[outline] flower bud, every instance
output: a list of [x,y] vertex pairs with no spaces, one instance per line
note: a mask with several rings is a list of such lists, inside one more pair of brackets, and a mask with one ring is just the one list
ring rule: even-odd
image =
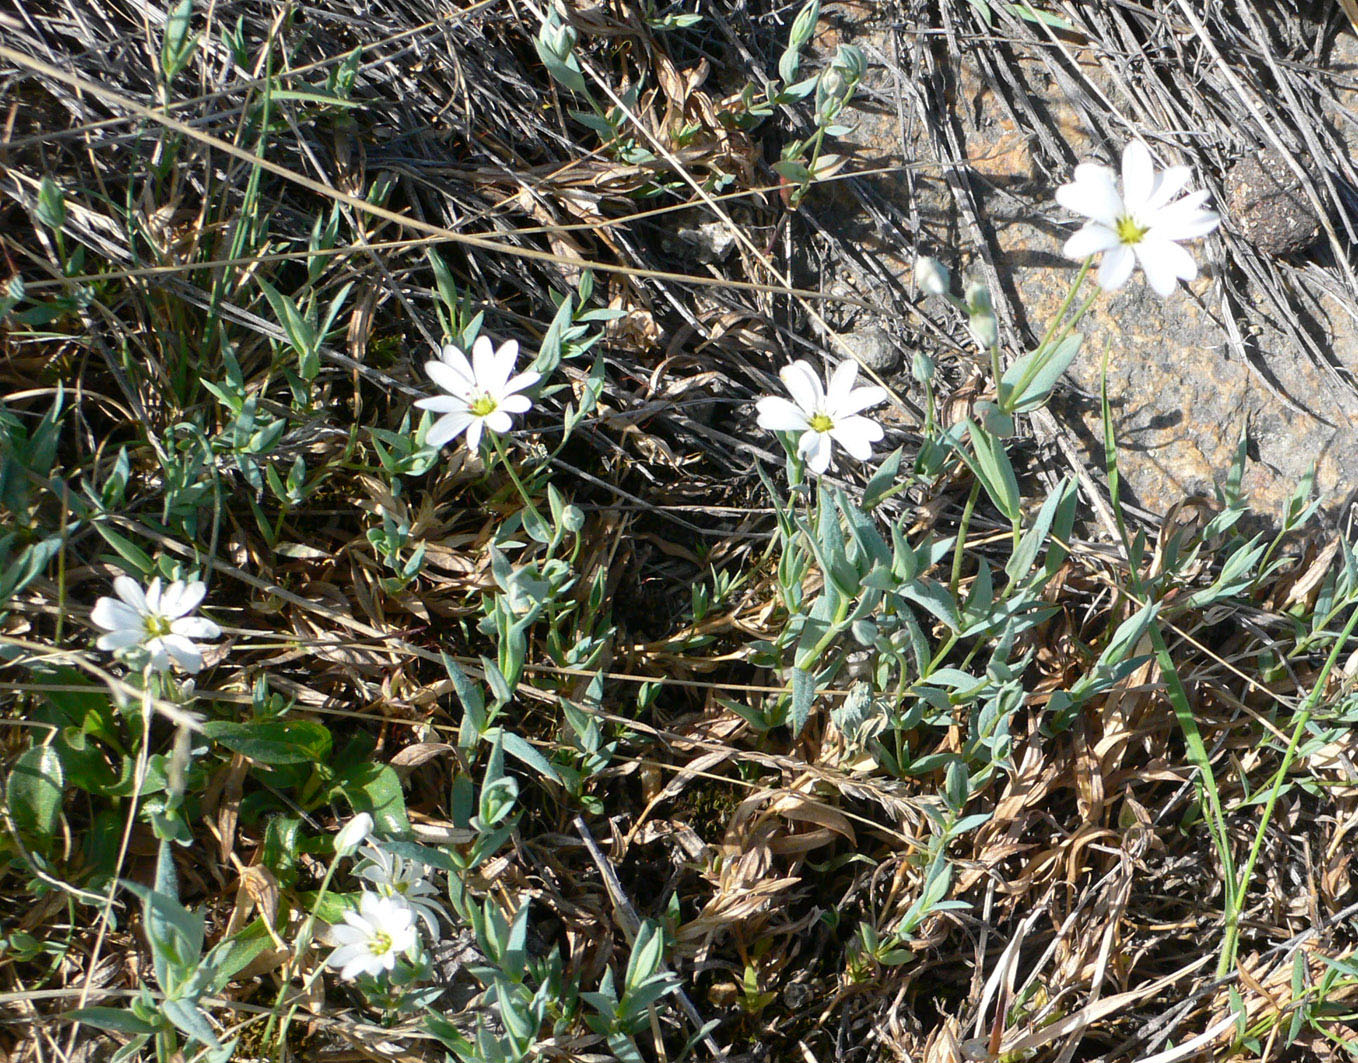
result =
[[347,856],[353,853],[357,847],[367,839],[373,829],[373,821],[370,813],[362,812],[350,819],[336,835],[334,841],[335,854],[340,857]]
[[922,383],[933,381],[936,369],[933,359],[923,352],[919,351],[915,353],[912,363],[912,374],[916,380]]
[[930,295],[943,296],[948,294],[951,281],[949,270],[936,259],[928,256],[921,256],[916,259],[914,270],[915,281],[919,288]]
[[972,280],[965,289],[965,300],[969,313],[973,315],[991,313],[993,307],[989,290],[987,285],[980,281]]
[[968,327],[971,335],[978,345],[985,349],[990,349],[998,344],[998,328],[995,315],[988,309],[972,312],[968,320]]
[[554,11],[543,26],[540,37],[543,48],[560,61],[565,62],[572,53],[578,37],[577,31],[573,27],[561,23]]

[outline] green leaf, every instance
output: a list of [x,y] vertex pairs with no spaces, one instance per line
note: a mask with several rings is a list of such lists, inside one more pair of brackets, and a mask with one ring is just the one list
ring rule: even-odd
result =
[[899,447],[882,461],[877,470],[872,476],[865,487],[862,500],[862,509],[870,512],[882,499],[883,495],[895,486],[903,456],[903,447]]
[[[313,357],[318,347],[320,338],[315,326],[309,322],[294,300],[283,294],[262,278],[257,278],[257,282],[273,309],[276,317],[291,345],[304,365]],[[304,379],[310,379],[307,373],[303,372]]]
[[1026,413],[1045,405],[1058,380],[1074,360],[1080,349],[1083,338],[1080,333],[1073,333],[1064,339],[1050,352],[1034,351],[1014,361],[1004,373],[999,391],[999,404],[1002,409],[1009,412]]
[[210,721],[204,724],[203,731],[210,738],[234,752],[262,764],[273,765],[323,763],[329,759],[333,742],[329,732],[321,723],[300,719],[260,720],[241,723],[229,721]]
[[664,937],[657,924],[649,920],[644,920],[639,929],[632,949],[624,979],[624,995],[639,987],[648,980],[659,970],[664,948]]
[[577,59],[572,55],[563,60],[548,50],[540,36],[534,43],[539,57],[551,77],[568,90],[588,95],[588,89]]
[[368,812],[382,834],[408,835],[410,828],[399,777],[389,765],[365,763],[350,768],[336,779],[335,790],[345,796],[355,813]]
[[67,215],[63,189],[49,176],[43,176],[39,188],[36,213],[39,221],[46,227],[54,231],[62,230]]
[[151,557],[125,537],[102,522],[94,522],[94,528],[108,544],[132,566],[132,572],[144,578],[148,577],[155,567]]
[[220,1044],[203,1011],[193,1001],[172,998],[162,1001],[162,1009],[167,1018],[192,1040],[206,1045],[212,1048],[219,1048]]
[[39,839],[45,844],[52,840],[58,828],[63,791],[65,786],[65,775],[59,753],[50,745],[32,746],[18,755],[9,775],[7,785],[7,804],[16,826],[27,836]]
[[137,1035],[142,1034],[148,1035],[157,1033],[159,1028],[144,1021],[128,1011],[109,1007],[86,1007],[65,1012],[62,1017],[69,1020],[76,1021],[106,1032]]
[[504,751],[529,766],[541,776],[550,779],[559,784],[563,783],[561,777],[541,753],[525,739],[517,733],[501,730]]
[[808,719],[816,694],[815,679],[813,673],[805,669],[794,668],[792,672],[791,685],[792,698],[789,724],[794,736],[799,735]]
[[975,474],[996,507],[1011,521],[1017,521],[1021,513],[1021,497],[1015,473],[1000,441],[973,422],[970,426],[970,436],[973,446],[974,458],[961,448],[958,452]]
[[234,976],[252,962],[267,949],[273,947],[273,940],[263,919],[257,918],[241,931],[224,941],[219,942],[208,954],[204,962],[213,971],[207,987],[212,992],[221,992]]
[[162,68],[167,82],[173,79],[186,65],[196,45],[196,39],[190,41],[189,30],[193,6],[192,0],[181,0],[168,15],[165,26],[161,57]]
[[484,695],[479,685],[473,683],[447,653],[440,650],[441,657],[447,674],[454,687],[454,691],[464,710],[464,717],[459,736],[459,744],[464,748],[470,748],[477,736],[483,734],[488,724]]
[[342,108],[357,108],[365,105],[362,101],[351,100],[330,94],[312,91],[296,90],[275,90],[270,94],[274,100],[287,100],[296,102],[313,103]]
[[544,337],[532,367],[544,379],[550,376],[562,360],[562,347],[565,334],[572,324],[573,304],[571,296],[567,295],[562,301]]

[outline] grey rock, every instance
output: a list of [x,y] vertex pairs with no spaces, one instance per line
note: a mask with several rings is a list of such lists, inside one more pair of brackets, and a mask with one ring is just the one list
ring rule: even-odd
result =
[[837,353],[850,352],[860,364],[880,374],[892,372],[901,364],[902,354],[885,329],[874,323],[852,331],[838,334],[837,338],[840,343],[832,344]]
[[701,224],[692,229],[680,229],[676,235],[697,262],[710,263],[720,263],[730,255],[735,243],[735,236],[728,225],[720,220]]

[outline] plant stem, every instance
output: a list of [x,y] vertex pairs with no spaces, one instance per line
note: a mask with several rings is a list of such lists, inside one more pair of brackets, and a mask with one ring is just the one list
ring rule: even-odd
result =
[[960,522],[955,545],[949,585],[950,592],[956,597],[960,580],[966,540],[975,505],[979,495],[981,485],[979,479],[973,478],[973,483]]
[[[317,912],[328,889],[339,862],[340,854],[336,853],[331,859],[311,909],[298,934],[291,961],[285,970],[280,987],[263,1035],[263,1043],[268,1044],[291,980],[291,969],[310,946]],[[279,1049],[279,1059],[283,1058],[283,1048],[291,1018],[297,1007],[295,1003],[283,1017],[280,1024],[276,1043]],[[309,990],[324,969],[323,963],[313,971],[302,992]]]
[[1070,308],[1079,289],[1082,285],[1092,266],[1093,256],[1089,256],[1084,262],[1056,314],[1053,318],[1045,336],[1039,345],[1038,350],[1043,350],[1049,345],[1060,326],[1063,318]]
[[494,448],[508,474],[525,504],[528,511],[543,524],[547,523],[543,518],[516,472],[508,455],[501,436],[497,433],[491,433],[490,437]]

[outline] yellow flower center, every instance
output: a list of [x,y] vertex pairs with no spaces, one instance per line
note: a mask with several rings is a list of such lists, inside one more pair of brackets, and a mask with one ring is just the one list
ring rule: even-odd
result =
[[369,948],[370,953],[375,956],[381,956],[387,953],[391,948],[393,943],[391,936],[384,932],[378,931],[373,934],[370,941]]
[[488,394],[483,394],[472,401],[469,405],[469,411],[475,416],[479,418],[487,417],[497,409],[498,403]]
[[833,428],[834,424],[833,420],[828,416],[823,413],[817,413],[810,418],[809,425],[810,429],[816,432],[821,433],[828,432]]
[[144,617],[144,630],[149,638],[161,638],[172,633],[172,622],[167,618],[156,615]]
[[1117,220],[1116,233],[1120,242],[1125,245],[1134,245],[1140,242],[1148,232],[1150,228],[1140,225],[1133,217],[1125,216]]

